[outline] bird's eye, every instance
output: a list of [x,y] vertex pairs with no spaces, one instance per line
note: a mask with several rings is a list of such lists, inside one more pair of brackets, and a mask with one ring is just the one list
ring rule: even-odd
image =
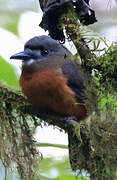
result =
[[48,54],[48,50],[41,50],[41,55],[43,56],[47,56]]

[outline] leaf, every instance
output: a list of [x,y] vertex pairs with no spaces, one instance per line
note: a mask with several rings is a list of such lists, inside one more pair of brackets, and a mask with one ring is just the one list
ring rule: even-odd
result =
[[2,81],[6,83],[11,86],[13,86],[17,88],[19,88],[19,87],[18,79],[15,72],[14,71],[13,67],[0,56],[0,81]]
[[76,178],[75,176],[69,175],[63,175],[65,176],[61,176],[55,179],[56,180],[89,180],[86,178],[79,178],[81,177]]

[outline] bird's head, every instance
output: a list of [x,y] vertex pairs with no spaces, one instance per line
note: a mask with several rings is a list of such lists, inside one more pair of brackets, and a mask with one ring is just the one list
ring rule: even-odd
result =
[[28,69],[32,68],[35,70],[39,68],[45,68],[49,66],[53,67],[52,66],[54,65],[55,66],[62,64],[60,63],[64,63],[64,60],[66,60],[66,57],[70,55],[70,52],[62,45],[57,41],[48,36],[42,35],[44,36],[37,36],[29,40],[29,41],[25,43],[24,47],[24,51],[21,52],[13,55],[9,58],[12,59],[22,60],[22,67]]

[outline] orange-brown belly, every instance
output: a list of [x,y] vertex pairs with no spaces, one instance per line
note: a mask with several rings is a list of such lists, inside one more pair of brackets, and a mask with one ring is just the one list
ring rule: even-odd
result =
[[22,74],[20,79],[20,83],[22,90],[22,91],[24,94],[32,104],[36,106],[40,109],[48,109],[53,111],[61,115],[68,116],[74,115],[78,117],[79,121],[80,119],[84,119],[86,116],[86,110],[84,104],[79,100],[80,101],[76,101],[76,97],[74,92],[67,86],[67,78],[62,75],[63,74],[54,70],[43,70],[45,71],[40,71],[36,72],[31,75],[28,76],[26,73],[26,75]]

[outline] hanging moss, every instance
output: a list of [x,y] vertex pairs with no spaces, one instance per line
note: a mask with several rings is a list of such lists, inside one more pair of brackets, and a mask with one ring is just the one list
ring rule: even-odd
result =
[[[88,172],[90,174],[90,178],[94,180],[105,180],[116,179],[117,165],[117,131],[116,133],[117,125],[117,117],[115,116],[114,116],[109,119],[104,115],[102,113],[101,116],[92,115],[85,121],[81,123],[80,123],[79,127],[80,131],[77,136],[80,142],[73,147],[77,149],[77,153],[78,159],[76,166],[78,171],[80,169],[80,173],[84,170]],[[76,131],[76,135],[78,131]]]
[[41,159],[41,155],[36,149],[34,143],[33,135],[35,127],[35,117],[31,117],[30,115],[25,113],[25,115],[21,110],[21,105],[24,107],[28,104],[23,96],[10,90],[11,89],[3,88],[1,84],[0,87],[0,158],[5,166],[5,168],[11,168],[11,172],[12,170],[12,166],[14,163],[14,168],[17,169],[22,179],[28,180],[30,176],[30,180],[34,180],[37,179],[36,168],[37,162]]

